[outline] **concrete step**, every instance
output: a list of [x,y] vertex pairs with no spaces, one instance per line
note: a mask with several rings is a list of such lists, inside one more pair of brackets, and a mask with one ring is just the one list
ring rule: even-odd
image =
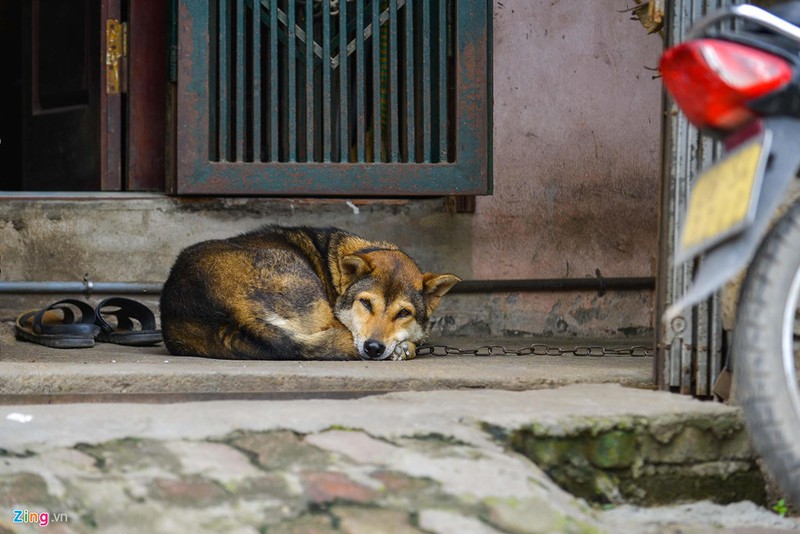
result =
[[[69,519],[70,531],[165,532],[174,530],[257,532],[544,532],[759,532],[800,529],[799,521],[780,517],[749,501],[727,506],[698,500],[697,485],[713,490],[728,479],[732,487],[708,496],[719,502],[758,499],[762,488],[738,409],[677,395],[610,384],[580,384],[532,391],[462,390],[393,393],[348,400],[221,401],[151,405],[112,403],[7,406],[0,408],[1,457],[0,466],[0,502]],[[568,489],[595,488],[606,500],[579,498],[555,484],[560,468],[574,481]],[[623,501],[659,502],[658,492],[683,504],[652,509]],[[638,483],[643,479],[663,477],[675,488],[665,492],[665,485]],[[704,475],[716,482],[695,484]],[[672,478],[665,469],[681,473]]]
[[[21,432],[0,446],[13,456],[47,443],[52,438],[75,440],[115,447],[124,439],[159,440],[163,431],[172,439],[219,440],[241,428],[269,432],[282,428],[304,435],[332,428],[357,429],[373,437],[383,436],[399,447],[406,438],[431,440],[432,449],[480,440],[528,461],[568,493],[596,506],[652,506],[704,500],[726,503],[748,500],[762,505],[768,502],[767,489],[738,410],[715,402],[704,402],[653,390],[653,358],[621,356],[428,356],[405,362],[229,361],[170,356],[164,347],[136,348],[99,343],[92,349],[59,350],[14,340],[10,324],[2,329],[0,401],[41,418],[38,403],[65,405],[53,408],[67,420],[84,413],[97,427],[75,422],[76,428],[46,427],[27,435],[36,425],[18,427]],[[484,345],[501,345],[512,349],[539,343],[565,348],[600,344],[597,340],[451,338],[433,342],[468,349]],[[202,424],[194,415],[184,422],[179,401],[205,415]],[[143,418],[158,417],[159,433],[137,423]],[[104,430],[111,409],[124,418]],[[606,348],[630,348],[631,344],[604,342]],[[242,414],[253,411],[265,415],[264,422]],[[224,416],[221,406],[230,406],[234,411]],[[131,403],[160,403],[161,409],[142,404]],[[204,427],[199,435],[193,425]]]
[[[590,401],[566,417],[538,416],[530,423],[511,430],[487,426],[487,429],[538,465],[563,488],[575,495],[599,505],[631,503],[646,506],[653,506],[700,500],[728,503],[744,500],[765,504],[767,499],[766,486],[739,412],[733,409],[718,410],[722,405],[710,402],[700,405],[687,405],[687,410],[670,412],[666,408],[673,399],[661,395],[642,399],[653,403],[620,412],[609,400]],[[589,399],[599,394],[601,390],[583,390]]]
[[[4,371],[0,376],[0,401],[7,403],[109,401],[134,402],[155,402],[228,399],[345,398],[392,391],[454,389],[460,388],[522,390],[578,383],[616,383],[645,388],[653,385],[653,357],[499,356],[427,356],[404,362],[327,361],[232,361],[173,356],[162,346],[142,348],[97,343],[93,348],[63,350],[15,340],[12,325],[6,324],[0,328],[0,359]],[[598,341],[567,339],[499,339],[454,338],[432,341],[456,347],[473,348],[483,345],[502,345],[516,349],[540,341],[555,346],[598,345]],[[653,345],[650,340],[604,342],[605,347],[629,347],[633,345]]]

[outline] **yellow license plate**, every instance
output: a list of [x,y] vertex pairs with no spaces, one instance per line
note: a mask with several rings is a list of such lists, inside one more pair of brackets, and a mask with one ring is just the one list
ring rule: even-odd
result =
[[753,220],[769,148],[770,134],[766,132],[730,154],[698,177],[692,189],[681,239],[679,256],[686,259],[699,253],[743,230]]

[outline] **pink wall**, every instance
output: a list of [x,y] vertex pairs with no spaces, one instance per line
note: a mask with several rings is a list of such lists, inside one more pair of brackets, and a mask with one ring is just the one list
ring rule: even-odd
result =
[[633,1],[503,0],[494,3],[494,196],[479,198],[473,222],[473,278],[536,278],[593,276],[596,268],[605,276],[655,276],[657,237],[657,186],[659,162],[660,110],[660,81],[652,79],[661,49],[661,37],[649,34],[623,10],[633,6]]

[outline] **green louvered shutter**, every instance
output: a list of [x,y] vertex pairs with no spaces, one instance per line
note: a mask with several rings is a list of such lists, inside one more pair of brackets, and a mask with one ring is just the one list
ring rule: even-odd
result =
[[405,196],[447,194],[489,194],[491,189],[491,4],[486,0],[210,0],[178,0],[178,90],[177,177],[172,191],[179,194]]

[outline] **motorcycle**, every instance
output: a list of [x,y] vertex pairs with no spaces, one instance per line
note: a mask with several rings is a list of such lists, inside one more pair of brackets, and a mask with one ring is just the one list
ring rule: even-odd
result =
[[665,51],[659,65],[666,89],[690,122],[723,142],[727,154],[694,180],[674,260],[676,266],[703,254],[702,262],[687,293],[664,312],[667,322],[684,310],[702,300],[747,269],[738,302],[731,356],[735,364],[734,376],[735,400],[742,408],[755,448],[790,501],[800,507],[800,309],[800,201],[791,199],[790,190],[800,167],[800,2],[790,2],[766,10],[750,5],[733,6],[710,14],[692,27],[687,40]]

